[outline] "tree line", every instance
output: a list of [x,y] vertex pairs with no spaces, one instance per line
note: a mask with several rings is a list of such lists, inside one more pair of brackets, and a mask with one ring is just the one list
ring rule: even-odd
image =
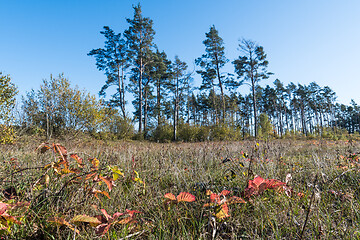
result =
[[[314,82],[307,85],[291,83],[285,86],[279,79],[274,80],[273,86],[260,87],[259,82],[267,79],[273,74],[267,70],[269,64],[264,48],[251,40],[243,39],[239,41],[239,57],[231,61],[226,57],[224,43],[214,25],[205,33],[204,54],[194,60],[197,67],[196,73],[188,70],[188,65],[177,56],[172,60],[154,44],[155,33],[152,20],[142,15],[141,5],[134,7],[134,17],[126,19],[129,26],[123,33],[116,33],[106,25],[100,33],[106,38],[104,47],[91,50],[88,55],[95,58],[97,68],[106,75],[106,81],[99,93],[101,100],[83,90],[73,87],[63,74],[43,81],[38,91],[32,90],[22,97],[21,109],[17,111],[16,126],[23,131],[44,134],[49,137],[66,133],[85,132],[97,137],[149,139],[159,141],[175,140],[190,141],[221,140],[237,140],[251,137],[260,138],[296,136],[335,136],[337,132],[343,134],[345,129],[350,133],[360,132],[360,108],[353,100],[349,106],[336,102],[336,93],[326,86],[322,87]],[[135,110],[132,115],[128,109],[128,93],[133,95],[133,105]],[[197,73],[202,78],[201,86],[193,86],[193,77]],[[240,94],[239,87],[244,85],[250,86],[249,94]],[[223,72],[227,63],[233,64],[234,73]],[[2,89],[10,88],[15,93],[14,86],[3,83]],[[0,96],[4,99],[14,99],[13,94]],[[14,108],[14,102],[4,104],[9,109]],[[1,79],[9,80],[8,76]]]

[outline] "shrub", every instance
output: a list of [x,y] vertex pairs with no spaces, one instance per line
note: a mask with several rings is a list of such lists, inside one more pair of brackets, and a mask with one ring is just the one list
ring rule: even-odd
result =
[[173,126],[167,123],[163,123],[163,124],[158,125],[151,135],[151,139],[158,142],[170,142],[173,138]]
[[11,79],[9,75],[5,76],[0,71],[0,124],[1,122],[0,129],[0,143],[5,144],[14,143],[16,135],[13,127],[11,124],[13,120],[11,113],[15,105],[15,97],[18,92],[17,89],[13,83],[11,83]]

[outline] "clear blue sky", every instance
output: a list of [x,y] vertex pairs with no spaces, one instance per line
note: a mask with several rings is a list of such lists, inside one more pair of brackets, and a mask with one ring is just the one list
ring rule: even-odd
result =
[[[176,1],[145,0],[141,2],[144,16],[149,17],[154,20],[155,41],[160,50],[164,50],[172,60],[176,54],[186,62],[192,71],[194,59],[201,56],[204,51],[203,40],[211,25],[215,25],[224,41],[227,56],[231,61],[239,55],[237,48],[239,38],[252,39],[264,47],[269,59],[269,70],[276,75],[261,83],[262,87],[278,78],[286,84],[290,82],[305,84],[315,81],[321,86],[329,86],[337,93],[338,101],[347,104],[353,99],[360,104],[360,76],[358,72],[360,64],[360,0],[304,0],[300,1],[290,0],[190,0]],[[117,32],[123,32],[128,26],[125,19],[133,16],[132,5],[140,2],[130,0],[61,0],[56,1],[34,0],[0,0],[0,71],[10,75],[22,95],[33,88],[37,89],[44,78],[62,73],[75,85],[96,95],[106,80],[104,75],[96,69],[95,60],[86,54],[92,49],[104,46],[104,39],[100,32],[103,26],[108,25]],[[241,91],[249,93],[248,86],[243,86]],[[200,76],[194,76],[197,82]],[[232,72],[232,66],[227,67]]]

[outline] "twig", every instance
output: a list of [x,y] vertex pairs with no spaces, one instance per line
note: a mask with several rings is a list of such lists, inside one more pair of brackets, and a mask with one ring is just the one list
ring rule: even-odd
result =
[[38,169],[42,169],[45,167],[43,166],[41,167],[34,167],[24,168],[17,171],[11,173],[12,175],[15,174],[28,170]]
[[[53,200],[53,204],[55,201],[57,196],[58,197],[61,193],[71,182],[77,178],[85,176],[85,175],[93,173],[95,171],[91,171],[89,172],[83,173],[79,175],[77,175],[70,179],[66,182],[64,184],[58,192],[54,194],[55,198]],[[97,170],[99,172],[101,172],[103,170],[107,169],[105,168],[102,168]]]
[[348,169],[348,170],[343,172],[337,176],[332,180],[331,181],[328,186],[332,185],[337,179],[349,172],[354,170],[353,167],[352,169]]
[[144,231],[140,231],[126,236],[126,237],[118,239],[118,240],[122,240],[133,237],[133,236],[140,235],[147,231],[148,230],[142,230]]
[[317,183],[318,176],[316,173],[315,179],[313,185],[313,190],[310,200],[309,206],[307,212],[306,218],[299,238],[301,240],[303,236],[308,220],[312,204],[314,200],[315,194],[316,183]]

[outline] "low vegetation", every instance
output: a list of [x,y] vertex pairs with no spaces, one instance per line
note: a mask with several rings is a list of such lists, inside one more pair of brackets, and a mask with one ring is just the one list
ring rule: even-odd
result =
[[1,145],[1,158],[0,233],[3,239],[134,239],[310,239],[354,239],[360,237],[359,226],[359,143],[355,141],[290,140],[223,142],[179,143],[120,142],[85,139],[60,140],[46,143],[31,141],[25,137],[13,145]]

